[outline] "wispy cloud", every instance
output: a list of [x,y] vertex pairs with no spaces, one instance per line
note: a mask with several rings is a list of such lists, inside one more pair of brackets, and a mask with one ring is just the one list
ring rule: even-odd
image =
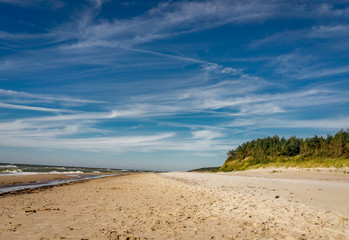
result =
[[2,146],[27,147],[32,147],[36,148],[39,147],[45,149],[56,149],[75,150],[95,152],[124,152],[131,151],[135,149],[139,152],[144,152],[149,151],[161,146],[162,141],[165,139],[173,136],[173,133],[164,133],[160,134],[146,136],[133,136],[111,137],[89,138],[77,138],[73,139],[65,138],[57,138],[37,136],[23,137],[20,138],[15,136],[13,137],[9,136],[6,140],[6,142],[4,138],[0,139],[0,143]]
[[261,39],[257,40],[253,40],[249,45],[250,48],[264,47],[267,46],[272,47],[276,44],[295,44],[300,41],[304,41],[306,39],[312,40],[317,39],[332,39],[336,40],[336,43],[341,40],[344,41],[346,40],[349,34],[349,25],[341,24],[337,25],[316,25],[312,27],[306,29],[288,30],[283,32],[279,32]]
[[248,127],[251,129],[259,129],[272,128],[274,129],[281,128],[285,129],[290,128],[296,128],[300,129],[305,128],[330,129],[335,129],[348,128],[349,116],[345,116],[341,117],[331,118],[304,120],[292,119],[272,118],[272,117],[265,118],[247,119],[242,118],[240,119],[236,119],[227,126],[234,127]]
[[[283,120],[284,113],[310,106],[319,106],[323,104],[336,103],[346,101],[340,93],[318,88],[301,91],[273,94],[252,95],[232,98],[228,97],[231,91],[242,82],[238,81],[231,85],[227,82],[218,84],[214,88],[206,87],[194,88],[165,95],[151,94],[140,98],[123,106],[124,110],[115,110],[108,112],[82,112],[59,114],[60,115],[26,118],[21,118],[13,121],[9,120],[0,124],[0,132],[14,140],[9,141],[6,146],[16,143],[19,146],[27,147],[36,145],[40,141],[44,141],[48,144],[40,145],[40,147],[56,149],[75,149],[87,151],[109,151],[114,152],[131,151],[172,151],[176,150],[187,151],[196,151],[203,149],[210,151],[227,150],[226,139],[230,127],[268,128],[272,127],[287,128],[315,127],[320,128],[326,128],[345,127],[345,118],[332,121],[332,119],[318,120]],[[236,118],[233,122],[221,126],[189,125],[177,123],[174,127],[191,129],[190,136],[179,137],[173,134],[165,133],[160,133],[153,138],[147,138],[143,136],[124,136],[114,137],[121,134],[116,131],[106,131],[102,126],[103,122],[112,120],[129,119],[138,124],[140,119],[157,122],[169,115],[178,115],[205,111],[210,116],[219,116],[225,119]],[[252,93],[258,89],[247,89],[239,94],[246,94],[249,90]],[[214,111],[222,108],[231,108],[225,112]],[[49,109],[35,108],[29,110],[49,111]],[[82,134],[88,134],[91,136],[84,138],[78,137]],[[20,107],[6,104],[2,107]],[[261,115],[268,116],[261,119]],[[98,137],[101,133],[105,137]],[[141,130],[147,127],[142,125]],[[145,139],[140,142],[136,139]],[[136,131],[140,130],[137,126]],[[26,138],[21,140],[17,138]]]
[[73,112],[77,112],[77,111],[62,109],[49,108],[39,107],[29,106],[19,105],[11,104],[1,103],[0,101],[0,108],[8,108],[12,109],[27,110],[36,111],[49,112],[53,112],[57,113],[62,112],[68,112],[66,113]]
[[17,98],[25,98],[38,99],[44,101],[52,101],[67,102],[86,103],[105,103],[105,101],[101,101],[82,99],[70,97],[65,97],[53,96],[42,94],[37,94],[25,92],[16,91],[3,89],[0,89],[0,96],[7,96]]
[[[265,1],[254,0],[250,1],[237,1],[229,2],[217,0],[205,2],[198,1],[170,2],[160,3],[157,7],[150,10],[142,16],[126,20],[115,20],[112,22],[105,22],[98,24],[83,24],[84,28],[80,27],[80,31],[76,31],[76,36],[79,41],[75,44],[69,46],[71,47],[86,48],[103,46],[108,47],[112,46],[129,47],[160,39],[167,38],[200,30],[214,28],[222,25],[231,24],[235,24],[239,25],[244,23],[257,22],[259,23],[268,19],[279,18],[291,18],[326,17],[341,17],[346,16],[346,11],[342,9],[337,9],[329,4],[300,4],[296,7],[285,2]],[[86,10],[82,15],[81,19],[90,19],[96,14]]]
[[118,111],[114,110],[110,112],[93,112],[69,114],[50,116],[43,117],[37,118],[29,118],[25,119],[26,121],[31,122],[37,121],[39,122],[46,121],[44,122],[61,121],[84,120],[90,120],[107,119],[118,118],[122,117],[126,118],[131,117],[139,118],[144,112],[140,110],[136,109],[132,109],[130,110]]
[[[161,53],[156,51],[136,48],[144,43],[150,42],[208,28],[212,28],[223,25],[230,24],[238,25],[253,22],[259,23],[267,19],[295,17],[299,18],[316,17],[344,17],[346,10],[336,8],[330,4],[309,4],[305,2],[294,7],[284,2],[266,1],[251,0],[253,1],[236,1],[229,3],[225,1],[197,2],[170,2],[162,3],[142,15],[130,19],[103,21],[94,21],[101,8],[103,1],[90,1],[88,5],[68,23],[64,23],[44,34],[26,34],[0,33],[0,38],[11,39],[13,45],[17,38],[23,46],[23,39],[29,38],[47,39],[36,43],[56,42],[60,44],[53,49],[61,54],[61,61],[57,62],[57,57],[53,62],[49,53],[42,60],[46,63],[35,66],[27,61],[21,63],[19,59],[8,58],[2,68],[7,69],[29,66],[28,71],[33,68],[52,68],[61,67],[66,64],[90,64],[92,60],[85,57],[75,57],[89,53],[93,49],[97,51],[97,56],[103,57],[103,48],[114,48],[166,57],[199,64],[203,70],[234,75],[242,74],[242,70],[211,62],[192,58]],[[292,42],[298,39],[331,36],[328,32],[342,33],[347,30],[347,25],[338,25],[336,26],[315,26],[310,31],[304,30],[287,31],[283,33],[279,33],[258,41],[253,42],[249,45],[254,47],[277,42]],[[110,61],[105,60],[99,63],[105,66],[110,66]],[[70,52],[74,51],[75,56],[72,60]],[[32,59],[31,62],[37,62],[39,59]],[[118,57],[117,52],[113,56]]]
[[339,66],[341,67],[336,67],[317,69],[315,70],[302,73],[299,77],[301,79],[315,78],[319,78],[323,77],[332,76],[349,73],[349,66]]
[[269,66],[273,66],[275,73],[280,74],[283,76],[293,80],[312,79],[320,79],[324,77],[332,77],[338,75],[349,74],[349,67],[341,63],[333,64],[329,64],[328,62],[324,62],[320,55],[313,54],[309,53],[309,54],[302,53],[298,50],[288,54],[279,55],[273,59],[269,60]]
[[220,132],[215,131],[211,130],[198,130],[200,131],[196,131],[192,132],[193,138],[194,139],[202,139],[209,140],[217,138],[221,138],[225,135]]
[[[223,139],[224,134],[219,131],[209,130],[200,130],[192,132],[190,136],[179,136],[172,132],[165,132],[142,135],[138,135],[130,134],[133,129],[131,129],[128,135],[122,135],[117,131],[105,131],[92,128],[97,125],[96,120],[106,119],[114,116],[104,116],[105,118],[100,117],[86,116],[86,120],[76,117],[74,121],[68,118],[38,118],[24,119],[11,122],[4,122],[0,123],[0,133],[7,136],[5,141],[5,137],[0,139],[0,145],[5,146],[28,147],[37,147],[45,149],[65,149],[86,151],[99,152],[139,152],[162,151],[219,151],[224,150],[225,152],[228,148]],[[95,133],[91,136],[82,138],[77,136],[86,133]],[[107,136],[96,136],[95,134],[104,134]]]
[[[117,44],[121,46],[132,46],[155,40],[199,30],[200,29],[210,28],[233,22],[237,23],[255,21],[259,21],[272,16],[275,8],[272,4],[267,4],[256,1],[244,2],[246,1],[237,1],[230,3],[223,1],[212,1],[210,2],[186,2],[160,3],[157,7],[152,9],[142,16],[126,20],[116,20],[113,22],[106,22],[99,24],[86,26],[84,30],[79,32],[77,37],[80,39],[76,46],[80,47],[104,46],[108,47]],[[83,16],[86,18],[91,13],[87,12]]]
[[[156,94],[140,96],[134,100],[137,102],[144,102],[146,109],[156,109],[163,104],[168,107],[173,106],[173,108],[167,108],[168,112],[174,114],[197,112],[202,112],[227,108],[231,110],[227,112],[220,112],[215,114],[226,114],[231,116],[244,115],[261,115],[287,112],[300,107],[321,105],[327,103],[331,103],[347,101],[345,97],[348,91],[332,91],[323,89],[319,86],[315,88],[291,92],[290,91],[271,94],[256,94],[260,89],[257,84],[252,87],[249,84],[245,85],[240,81],[231,82],[222,82],[218,84],[200,87],[193,87],[189,89],[176,90],[170,94]],[[231,113],[232,109],[236,113]]]
[[64,4],[62,1],[58,0],[0,0],[0,3],[4,3],[17,6],[24,7],[33,7],[37,8],[38,7],[42,7],[56,9],[60,8],[64,6]]
[[335,39],[346,37],[349,35],[349,25],[340,24],[340,25],[327,25],[314,26],[311,30],[308,36],[308,37],[313,38],[337,38]]
[[[261,1],[257,0],[225,2],[227,1],[215,0],[217,1],[200,2],[202,1],[167,2],[161,3],[141,16],[125,20],[117,20],[94,23],[93,20],[98,14],[104,1],[90,1],[90,4],[76,17],[69,23],[65,23],[55,29],[53,29],[45,36],[55,38],[61,41],[68,40],[78,40],[69,46],[81,48],[120,46],[129,47],[160,39],[216,27],[228,24],[238,24],[254,22],[261,22],[265,20],[280,17],[296,17],[301,18],[308,17],[310,13],[313,16],[342,16],[344,12],[339,12],[330,5],[319,4],[311,5],[305,3],[301,4],[297,7],[284,3],[272,1]],[[59,1],[41,0],[43,1],[12,1],[2,0],[5,2],[19,5],[28,6],[42,2],[52,3],[55,2],[56,6],[60,6]],[[32,38],[36,35],[24,34],[19,34],[17,39]],[[16,39],[14,34],[7,34],[3,32],[0,37]],[[41,38],[44,36],[39,34]]]

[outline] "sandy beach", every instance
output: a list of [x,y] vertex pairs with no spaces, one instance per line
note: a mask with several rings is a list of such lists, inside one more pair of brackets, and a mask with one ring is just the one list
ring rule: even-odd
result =
[[[11,194],[0,197],[0,223],[1,227],[0,239],[349,239],[349,174],[327,171],[285,170],[261,170],[236,173],[151,173],[144,173],[109,177],[45,189],[38,189],[30,193]],[[1,177],[0,182],[5,180]]]

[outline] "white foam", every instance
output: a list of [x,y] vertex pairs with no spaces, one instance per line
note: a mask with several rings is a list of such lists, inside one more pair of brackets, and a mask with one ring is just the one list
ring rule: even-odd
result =
[[23,171],[19,169],[14,169],[16,170],[7,170],[0,173],[0,175],[28,175],[45,174],[81,174],[85,172],[79,171],[71,171],[59,172],[55,171],[49,172],[23,172]]
[[85,172],[79,171],[69,171],[61,172],[53,171],[45,174],[74,174],[83,173]]
[[22,170],[20,169],[16,169],[12,170],[7,170],[0,172],[3,174],[21,174],[22,172]]
[[15,165],[0,165],[0,168],[19,168]]
[[51,169],[64,170],[67,168],[63,167],[45,167],[45,169]]
[[[50,181],[47,183],[41,183],[41,181],[36,182],[36,184],[25,185],[15,186],[16,185],[13,186],[0,189],[0,193],[3,193],[15,191],[27,189],[31,189],[46,186],[50,186],[67,183],[79,181],[82,179],[80,178],[73,178],[75,179],[71,179],[61,180],[63,179]],[[118,175],[120,174],[114,174],[112,175],[104,175],[90,176],[82,178],[84,180],[90,179],[94,179],[108,177]]]

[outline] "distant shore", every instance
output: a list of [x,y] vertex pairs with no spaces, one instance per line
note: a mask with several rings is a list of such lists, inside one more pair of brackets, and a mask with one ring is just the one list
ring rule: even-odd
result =
[[349,198],[349,183],[348,174],[327,171],[290,169],[284,171],[266,169],[268,170],[248,171],[236,173],[156,173],[142,173],[91,180],[80,183],[54,187],[49,189],[42,189],[26,194],[0,196],[1,209],[0,214],[0,239],[321,239],[349,239],[349,207],[346,203]]

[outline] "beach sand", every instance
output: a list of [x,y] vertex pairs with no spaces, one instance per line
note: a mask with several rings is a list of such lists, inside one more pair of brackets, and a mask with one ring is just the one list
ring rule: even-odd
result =
[[145,173],[122,176],[115,176],[45,189],[39,189],[27,194],[11,194],[0,197],[0,239],[349,239],[349,189],[348,174],[326,172],[319,177],[319,172],[295,170],[295,174],[289,171],[274,172],[270,170],[262,170],[258,173],[249,172],[241,173],[220,173],[216,174],[204,173]]
[[16,184],[33,183],[37,181],[52,180],[53,180],[71,179],[75,177],[70,176],[73,174],[33,174],[31,175],[11,175],[1,176],[0,174],[0,185]]

